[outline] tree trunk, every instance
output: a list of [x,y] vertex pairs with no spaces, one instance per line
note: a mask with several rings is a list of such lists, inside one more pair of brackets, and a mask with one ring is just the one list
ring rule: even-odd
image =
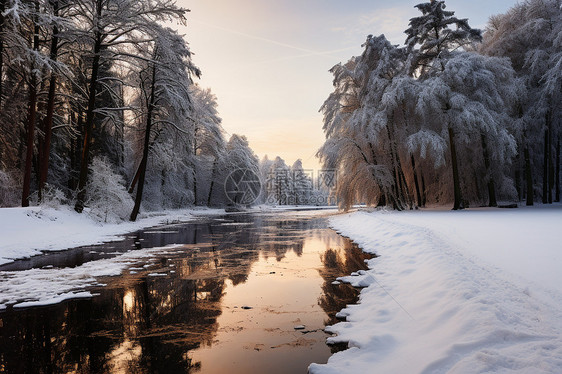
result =
[[542,203],[547,205],[548,201],[548,187],[549,183],[548,178],[549,169],[548,165],[549,153],[549,146],[548,141],[549,137],[549,133],[548,129],[545,129],[544,138],[544,143],[543,166],[543,174]]
[[[92,70],[89,84],[88,101],[88,105],[86,115],[86,119],[80,169],[77,199],[74,210],[80,213],[83,211],[86,194],[85,188],[87,183],[89,162],[89,156],[95,112],[96,96],[98,76],[100,64],[100,56],[102,36],[101,30],[97,30],[95,38],[94,51],[92,65]],[[97,20],[101,20],[102,6],[102,0],[96,0]]]
[[530,158],[530,154],[528,146],[525,146],[524,151],[525,172],[526,186],[526,206],[534,206],[534,193],[532,175]]
[[138,181],[140,173],[141,164],[139,163],[132,181],[128,189],[128,193],[133,193],[135,186]]
[[488,178],[487,185],[489,202],[488,207],[497,207],[497,203],[496,194],[495,184],[493,178],[490,168],[490,162],[488,149],[486,140],[484,134],[481,134],[482,147],[486,173]]
[[137,187],[137,190],[134,207],[130,217],[130,221],[136,221],[141,205],[148,158],[150,143],[150,135],[152,124],[153,111],[155,102],[156,71],[156,67],[153,63],[152,70],[152,75],[151,90],[149,100],[147,107],[147,118],[146,125],[142,159],[139,168],[139,175]]
[[[398,159],[399,165],[400,186],[401,186],[402,190],[401,194],[404,198],[404,202],[408,205],[410,209],[413,209],[413,199],[410,193],[410,190],[406,181],[404,171],[401,164],[400,159]],[[397,157],[399,157],[398,154]]]
[[[79,145],[83,142],[80,136],[75,137],[71,137],[70,163],[71,167],[71,172],[69,176],[69,188],[74,191],[76,190],[78,185],[77,174],[79,167],[81,154],[79,149]],[[79,112],[77,108],[73,108],[77,110],[74,110],[71,115],[73,119],[72,123],[76,124],[75,125],[75,129],[78,134],[82,134],[83,120],[83,115]]]
[[[515,186],[517,193],[517,200],[520,201],[522,200],[523,194],[521,180],[521,159],[520,154],[519,152],[516,156],[516,163],[517,165],[514,174],[515,174],[514,179],[515,177]],[[518,150],[522,148],[518,146]]]
[[193,187],[194,201],[194,205],[197,206],[197,177],[195,169],[195,164],[192,165],[193,169]]
[[[34,71],[34,67],[32,66],[31,80],[29,86],[28,118],[27,122],[26,153],[26,159],[24,169],[24,176],[22,192],[22,207],[26,207],[29,206],[29,200],[31,180],[31,174],[34,144],[37,100],[37,87],[38,79],[37,75]],[[35,16],[34,20],[35,26],[34,26],[33,49],[35,51],[39,50],[39,26]],[[35,2],[35,9],[38,15],[39,7],[38,2]]]
[[453,210],[464,209],[464,205],[462,199],[458,166],[456,147],[453,129],[449,126],[448,131],[450,144],[451,158],[453,176],[454,194],[454,205]]
[[[52,71],[50,79],[47,106],[46,116],[44,120],[44,138],[42,150],[40,157],[39,193],[41,194],[48,177],[49,162],[52,132],[55,99],[57,79],[56,74]],[[58,54],[58,29],[55,24],[53,27],[53,34],[51,43],[50,58],[52,61],[56,61]],[[58,17],[58,1],[52,1],[53,6],[54,16]]]
[[[386,206],[388,201],[387,196],[388,192],[384,189],[383,188],[375,177],[374,173],[372,173],[373,179],[377,184],[378,187],[381,194],[381,195],[378,200],[377,205],[378,206]],[[371,142],[368,143],[368,144],[370,151],[371,161],[370,163],[373,165],[377,165],[377,159],[375,151],[373,146]],[[369,162],[365,154],[362,151],[361,153],[365,162],[365,163],[369,164]]]
[[425,179],[423,175],[423,170],[419,173],[421,174],[422,192],[422,207],[425,207],[427,200],[426,190]]
[[216,169],[218,164],[218,161],[215,157],[215,161],[213,163],[213,167],[211,177],[211,181],[208,195],[207,202],[207,206],[210,206],[211,204],[212,193],[213,191],[215,180]]
[[8,0],[0,0],[0,111],[3,103],[3,86],[4,64],[3,54],[4,52],[4,45],[3,34],[4,36],[5,19],[4,14],[6,2]]
[[394,182],[393,186],[394,196],[390,196],[391,201],[394,209],[399,211],[403,210],[403,202],[404,200],[402,194],[401,181],[399,171],[399,161],[398,156],[395,145],[389,126],[386,126],[387,134],[390,146],[390,155],[392,160],[393,168],[393,174]]
[[22,207],[29,207],[29,200],[31,180],[31,176],[35,131],[36,110],[37,94],[36,87],[37,79],[34,73],[32,76],[29,89],[28,118],[27,123],[26,148],[26,155],[24,169],[24,175],[22,193]]
[[552,121],[549,117],[549,121],[548,125],[549,129],[548,146],[548,166],[549,164],[548,171],[549,175],[548,178],[549,182],[548,189],[548,203],[551,204],[553,203],[553,192],[555,185],[554,181],[555,171],[554,164],[553,145],[553,136]]
[[420,190],[417,173],[415,161],[413,154],[411,154],[411,162],[415,187],[417,202],[418,207],[422,207],[422,200]]
[[558,204],[560,201],[560,134],[557,141],[556,142],[556,174],[554,177],[556,181],[556,193],[554,199]]
[[379,197],[378,204],[377,202],[377,207],[380,206],[386,206],[387,204],[387,198],[385,193],[381,193]]

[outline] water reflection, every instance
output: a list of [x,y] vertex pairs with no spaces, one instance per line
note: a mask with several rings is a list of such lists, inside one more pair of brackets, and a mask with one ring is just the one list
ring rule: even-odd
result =
[[[365,255],[347,240],[326,229],[326,220],[315,218],[282,219],[263,215],[241,215],[220,220],[169,226],[137,233],[121,243],[113,243],[100,247],[88,247],[88,254],[106,253],[136,246],[162,246],[172,243],[184,243],[173,256],[168,253],[135,265],[123,276],[103,280],[109,286],[96,290],[101,295],[91,299],[74,300],[53,306],[20,310],[9,309],[0,314],[0,371],[11,373],[37,372],[48,373],[236,373],[265,372],[272,373],[305,372],[309,362],[326,362],[331,350],[324,343],[326,335],[322,330],[325,324],[335,322],[335,313],[356,300],[357,292],[349,286],[331,284],[336,277],[364,268]],[[66,260],[59,255],[58,266],[76,266],[75,257]],[[305,330],[294,330],[295,325],[305,325]]]

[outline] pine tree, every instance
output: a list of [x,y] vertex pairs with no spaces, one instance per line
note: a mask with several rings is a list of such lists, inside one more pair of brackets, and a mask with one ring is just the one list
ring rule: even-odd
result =
[[[410,73],[424,79],[433,75],[438,75],[445,70],[445,66],[452,53],[481,40],[481,31],[470,27],[466,19],[459,19],[454,16],[454,12],[445,10],[445,1],[432,0],[428,3],[419,4],[415,6],[422,12],[422,16],[410,19],[410,26],[405,32],[407,36],[406,43],[410,53]],[[453,127],[450,123],[447,129],[454,189],[454,209],[462,209],[464,205],[461,189],[457,149],[457,136]],[[442,110],[447,111],[451,109],[450,103],[445,102]],[[455,28],[451,28],[453,24]]]

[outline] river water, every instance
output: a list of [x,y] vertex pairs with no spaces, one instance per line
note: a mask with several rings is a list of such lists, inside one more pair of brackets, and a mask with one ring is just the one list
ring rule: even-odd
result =
[[358,291],[347,285],[333,283],[336,278],[364,268],[367,257],[356,245],[327,228],[327,219],[317,214],[284,215],[266,214],[240,214],[200,220],[192,223],[172,224],[131,234],[121,241],[45,255],[3,266],[0,270],[18,271],[44,267],[69,268],[131,250],[181,244],[173,249],[139,260],[120,276],[99,279],[107,286],[94,288],[96,297],[66,301],[55,305],[22,309],[10,308],[0,313],[0,372],[17,373],[305,373],[310,362],[325,363],[330,355],[339,348],[326,346],[324,326],[337,322],[335,314],[348,304],[356,302]]

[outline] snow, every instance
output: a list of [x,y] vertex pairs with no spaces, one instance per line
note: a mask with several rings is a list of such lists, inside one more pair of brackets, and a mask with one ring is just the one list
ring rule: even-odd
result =
[[146,214],[136,222],[125,222],[117,224],[104,224],[94,220],[87,214],[79,214],[68,207],[62,206],[56,209],[47,207],[11,208],[0,208],[0,265],[20,259],[38,255],[45,251],[57,251],[80,246],[98,244],[109,241],[118,240],[120,235],[132,232],[146,227],[150,227],[172,221],[187,221],[203,215],[225,214],[223,210],[214,209],[190,210],[179,210]]
[[328,338],[329,343],[348,342],[349,349],[333,355],[325,365],[311,364],[308,372],[315,374],[380,372],[385,373],[507,373],[562,373],[562,263],[559,230],[562,226],[562,206],[556,205],[550,208],[503,210],[480,209],[463,211],[361,212],[333,217],[330,224],[345,236],[349,236],[366,251],[381,256],[367,261],[370,270],[337,279],[363,288],[358,305],[350,305],[337,315],[346,320],[325,329],[337,335]]
[[[129,251],[116,257],[87,262],[78,267],[32,269],[21,271],[6,271],[0,272],[0,310],[5,309],[8,305],[12,305],[16,308],[44,305],[55,304],[67,299],[90,297],[94,295],[87,291],[82,290],[88,287],[105,286],[96,279],[100,277],[121,275],[122,271],[130,267],[140,260],[150,258],[157,254],[166,254],[171,253],[177,248],[181,248],[181,245],[172,245],[164,247]],[[164,273],[156,273],[148,275],[167,275]]]

